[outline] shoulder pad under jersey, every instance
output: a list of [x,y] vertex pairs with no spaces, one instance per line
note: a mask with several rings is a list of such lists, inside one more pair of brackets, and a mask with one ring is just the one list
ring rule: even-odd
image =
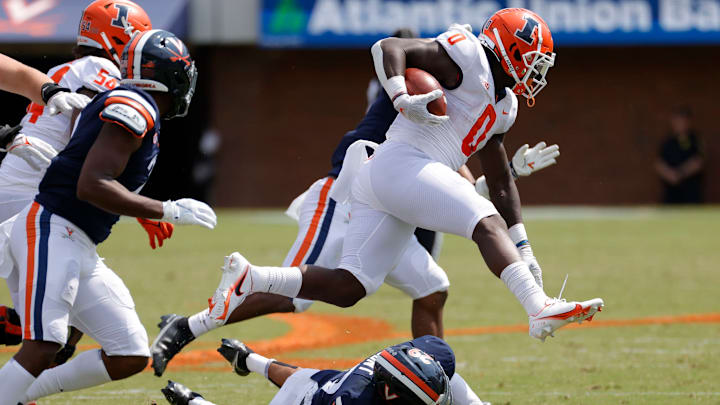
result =
[[137,137],[141,138],[145,136],[148,131],[155,126],[156,112],[152,105],[139,94],[128,90],[116,90],[107,94],[104,104],[105,106],[100,113],[100,119],[120,125]]
[[104,58],[92,56],[87,56],[74,61],[70,65],[70,71],[62,79],[61,84],[75,91],[81,88],[85,88],[99,93],[111,90],[117,86],[119,82],[120,72],[116,65],[111,61]]
[[469,31],[462,26],[454,24],[447,31],[439,35],[436,39],[444,48],[456,64],[465,72],[476,64],[478,59],[480,43],[473,33]]
[[496,109],[498,112],[498,133],[504,133],[508,132],[514,123],[517,115],[518,105],[517,97],[510,88],[505,88],[506,96],[496,103]]

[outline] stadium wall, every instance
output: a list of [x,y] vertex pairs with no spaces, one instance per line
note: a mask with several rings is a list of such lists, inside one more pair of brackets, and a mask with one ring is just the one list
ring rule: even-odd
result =
[[[522,105],[515,125],[505,139],[509,154],[524,143],[533,144],[541,140],[560,144],[562,153],[558,165],[519,183],[523,201],[530,204],[647,204],[659,201],[661,188],[653,167],[661,139],[668,133],[668,113],[679,104],[689,105],[695,112],[697,130],[704,137],[707,162],[705,189],[708,202],[720,202],[720,168],[714,156],[720,155],[715,94],[720,53],[712,47],[642,47],[638,48],[602,48],[558,49],[558,64],[549,75],[550,84],[539,97],[536,108],[530,109]],[[311,183],[329,170],[330,156],[340,137],[355,126],[366,110],[366,86],[373,73],[369,52],[354,50],[265,50],[247,47],[214,47],[206,50],[202,75],[210,78],[210,119],[208,125],[218,130],[222,137],[214,199],[220,206],[285,206]],[[479,176],[481,168],[476,158],[471,158],[470,166]]]

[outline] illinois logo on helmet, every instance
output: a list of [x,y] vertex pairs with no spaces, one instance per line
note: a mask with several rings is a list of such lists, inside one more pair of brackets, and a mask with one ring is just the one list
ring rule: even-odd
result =
[[144,10],[137,4],[129,0],[95,0],[83,10],[78,31],[77,45],[86,46],[105,50],[112,59],[119,65],[121,53],[135,32],[142,32],[152,29],[151,20]]
[[519,8],[509,8],[498,11],[487,20],[479,37],[494,53],[503,67],[504,71],[514,79],[516,83],[512,89],[515,94],[525,96],[530,107],[534,105],[536,96],[547,84],[546,76],[549,69],[554,65],[556,56],[553,50],[553,39],[549,28],[542,18],[530,10]]
[[122,53],[120,67],[122,78],[121,83],[135,86],[147,91],[163,92],[168,93],[171,97],[173,104],[170,110],[163,118],[167,119],[186,116],[195,90],[197,75],[197,70],[185,44],[173,34],[167,31],[156,29],[143,32],[133,37]]

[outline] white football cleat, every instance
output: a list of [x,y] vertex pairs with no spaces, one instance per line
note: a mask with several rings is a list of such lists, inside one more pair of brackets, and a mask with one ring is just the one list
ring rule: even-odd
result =
[[250,280],[250,263],[241,255],[237,252],[234,252],[230,255],[225,257],[225,261],[223,267],[221,268],[222,274],[221,280],[212,298],[208,299],[209,305],[209,314],[211,319],[219,326],[224,325],[232,311],[244,301],[248,293],[239,291],[244,281]]
[[529,335],[543,341],[549,336],[554,336],[554,331],[572,322],[582,323],[584,320],[591,321],[595,314],[603,309],[604,303],[601,298],[597,298],[581,302],[567,302],[563,299],[552,298],[547,301],[545,306],[536,314],[529,316]]

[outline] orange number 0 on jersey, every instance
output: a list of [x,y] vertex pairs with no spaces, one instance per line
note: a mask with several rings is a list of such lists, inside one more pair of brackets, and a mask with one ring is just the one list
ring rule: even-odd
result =
[[[496,113],[492,105],[488,103],[488,105],[480,116],[476,121],[468,133],[463,140],[462,145],[462,152],[469,157],[476,151],[479,144],[484,141],[489,131],[493,126],[496,120]],[[477,134],[484,125],[484,130],[478,138]]]
[[452,35],[447,38],[448,42],[450,45],[454,45],[459,42],[463,40],[467,39],[465,35],[461,33],[457,33],[457,34]]

